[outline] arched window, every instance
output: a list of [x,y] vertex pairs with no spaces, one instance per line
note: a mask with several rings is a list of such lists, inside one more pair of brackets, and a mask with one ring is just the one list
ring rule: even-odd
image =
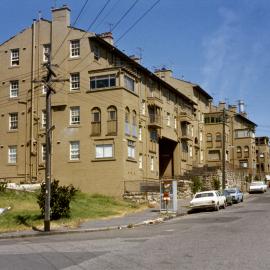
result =
[[208,149],[209,148],[213,147],[213,143],[212,134],[210,133],[209,132],[206,136],[206,141]]
[[130,111],[128,107],[126,107],[125,110],[125,133],[126,135],[130,135]]
[[135,110],[133,110],[132,113],[132,135],[133,137],[137,137],[137,115]]
[[244,146],[244,158],[248,158],[249,156],[249,146]]
[[242,150],[241,146],[237,146],[236,150],[237,152],[237,158],[242,158]]
[[91,135],[93,136],[97,136],[101,134],[101,112],[99,108],[96,107],[91,110]]
[[110,135],[116,135],[117,133],[117,111],[116,107],[112,106],[109,106],[107,110],[108,115],[107,126],[107,134]]
[[218,132],[216,134],[216,147],[221,147],[222,145],[222,139],[221,134],[222,133]]

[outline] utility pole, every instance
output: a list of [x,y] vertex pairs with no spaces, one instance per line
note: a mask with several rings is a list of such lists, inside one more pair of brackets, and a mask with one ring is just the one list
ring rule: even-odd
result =
[[223,128],[222,137],[222,190],[226,189],[225,188],[226,174],[226,148],[225,150],[226,140],[225,128],[226,118],[226,111],[224,107],[223,111],[222,122],[222,130]]
[[56,77],[56,75],[51,68],[51,62],[49,54],[48,56],[48,62],[44,65],[47,69],[47,75],[44,82],[46,86],[47,89],[46,94],[46,151],[45,172],[45,182],[46,186],[45,197],[45,206],[44,227],[44,231],[50,231],[50,210],[51,190],[51,144],[52,138],[51,134],[52,130],[51,111],[51,96],[52,92],[55,92],[51,86],[52,78],[52,76]]

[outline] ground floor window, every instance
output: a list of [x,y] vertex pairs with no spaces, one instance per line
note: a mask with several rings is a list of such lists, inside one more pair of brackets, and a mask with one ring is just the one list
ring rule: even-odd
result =
[[96,156],[94,157],[99,158],[112,158],[113,156],[113,145],[111,144],[102,144],[100,145],[96,145]]
[[16,164],[17,162],[17,146],[12,145],[14,146],[9,146],[8,149],[8,163],[12,164]]

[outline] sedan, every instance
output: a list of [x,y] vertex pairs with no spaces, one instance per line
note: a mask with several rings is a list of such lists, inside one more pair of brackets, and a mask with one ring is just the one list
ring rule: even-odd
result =
[[232,205],[233,203],[233,199],[230,193],[226,190],[225,190],[221,193],[225,196],[226,200],[226,204],[228,205]]
[[251,182],[249,189],[249,193],[258,192],[259,192],[263,193],[267,191],[267,185],[262,181],[253,181],[255,182]]
[[232,201],[235,203],[243,202],[243,198],[244,196],[242,192],[241,192],[239,188],[235,187],[236,188],[228,188],[224,189],[232,196]]
[[220,207],[226,208],[226,201],[225,197],[220,195],[219,191],[216,191],[212,190],[214,191],[210,191],[200,192],[196,193],[190,203],[190,206],[191,210],[200,209],[212,209],[218,211]]

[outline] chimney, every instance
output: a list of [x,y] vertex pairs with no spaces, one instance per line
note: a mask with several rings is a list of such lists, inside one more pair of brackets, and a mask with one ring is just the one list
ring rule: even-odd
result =
[[159,77],[164,80],[168,79],[166,78],[171,78],[172,76],[172,70],[167,69],[164,67],[161,69],[154,70],[156,71],[154,73]]
[[231,112],[236,113],[237,113],[237,106],[235,105],[229,105],[228,108]]
[[98,35],[100,37],[107,42],[112,45],[114,45],[114,41],[113,37],[112,32],[105,32]]
[[220,101],[218,107],[219,110],[221,110],[225,109],[226,105],[226,102],[222,101]]
[[52,9],[52,20],[53,24],[55,22],[63,23],[67,26],[70,26],[70,11],[71,11],[68,6],[64,5],[60,8],[56,8]]

